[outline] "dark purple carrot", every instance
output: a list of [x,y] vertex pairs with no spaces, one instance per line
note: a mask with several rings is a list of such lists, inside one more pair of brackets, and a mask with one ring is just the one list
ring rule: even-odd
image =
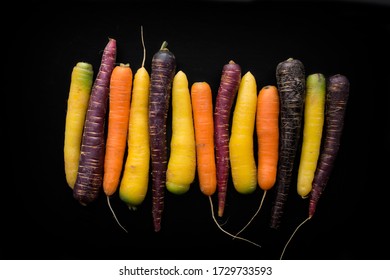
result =
[[174,54],[166,48],[167,42],[164,41],[159,51],[155,53],[152,59],[151,72],[151,84],[149,98],[149,129],[151,156],[152,182],[152,210],[154,229],[156,233],[161,230],[161,219],[164,206],[164,195],[166,179],[167,162],[168,158],[167,150],[166,127],[172,83],[176,68],[176,60]]
[[325,114],[325,128],[324,142],[322,150],[313,180],[309,204],[309,218],[314,215],[317,205],[319,199],[328,182],[331,173],[334,166],[334,162],[338,153],[343,129],[347,100],[348,102],[350,84],[348,79],[345,76],[338,74],[329,77],[327,84],[327,88]]
[[300,60],[290,58],[279,63],[276,69],[276,77],[278,89],[280,96],[280,135],[279,162],[277,174],[276,195],[272,209],[270,227],[275,229],[279,228],[287,199],[291,180],[295,157],[297,152],[297,148],[299,143],[303,112],[305,88],[305,71],[304,66]]
[[103,53],[99,70],[96,78],[92,87],[89,103],[84,126],[78,172],[73,192],[74,198],[79,201],[82,205],[86,205],[97,199],[102,186],[104,166],[105,140],[105,120],[108,101],[109,87],[109,83],[112,71],[115,65],[117,48],[115,39],[110,38],[106,46]]
[[236,95],[238,90],[241,79],[241,67],[233,61],[231,61],[224,65],[222,71],[220,83],[216,98],[216,102],[214,114],[215,134],[216,164],[218,199],[218,216],[222,217],[224,212],[230,164],[229,161],[229,140],[230,136],[229,129],[231,110]]
[[347,101],[348,101],[350,84],[348,79],[345,76],[338,74],[332,76],[327,80],[326,91],[324,138],[318,163],[313,180],[312,186],[312,190],[310,194],[309,209],[309,214],[307,218],[297,226],[293,233],[287,242],[282,252],[280,259],[282,258],[287,247],[295,234],[301,226],[311,219],[315,212],[319,199],[327,184],[331,173],[339,150],[344,123]]

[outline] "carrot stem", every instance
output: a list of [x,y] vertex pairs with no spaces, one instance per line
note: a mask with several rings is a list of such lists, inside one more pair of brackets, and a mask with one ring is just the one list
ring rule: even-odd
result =
[[143,58],[141,66],[142,69],[144,66],[144,65],[146,58],[146,50],[143,34],[143,26],[141,26],[141,40],[143,48]]
[[168,44],[168,42],[167,41],[163,41],[162,46],[161,44],[160,50],[162,50],[166,49],[166,48]]

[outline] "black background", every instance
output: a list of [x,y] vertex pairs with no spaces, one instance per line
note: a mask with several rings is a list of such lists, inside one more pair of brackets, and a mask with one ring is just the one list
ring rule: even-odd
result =
[[[2,237],[0,257],[6,259],[278,259],[287,240],[295,228],[307,215],[308,201],[300,198],[292,184],[281,228],[277,231],[267,228],[274,191],[268,193],[261,212],[242,236],[262,245],[260,249],[240,240],[233,240],[218,229],[211,218],[209,200],[200,192],[196,180],[188,193],[178,197],[166,192],[161,232],[154,233],[151,212],[151,190],[137,211],[130,211],[115,193],[111,202],[119,219],[129,232],[125,233],[116,223],[103,196],[85,208],[74,200],[65,180],[63,158],[63,144],[66,110],[71,70],[78,61],[90,62],[97,73],[103,49],[110,37],[117,39],[117,62],[129,62],[134,72],[140,67],[143,55],[139,28],[143,25],[147,54],[145,67],[150,71],[151,58],[165,39],[177,60],[177,69],[186,72],[190,84],[196,81],[206,81],[211,85],[215,98],[223,65],[232,59],[242,67],[242,74],[251,71],[257,80],[258,89],[267,84],[275,84],[275,68],[277,63],[290,57],[298,58],[305,64],[306,74],[321,72],[327,76],[340,73],[350,78],[351,88],[342,143],[333,173],[313,219],[299,230],[285,253],[285,259],[388,259],[388,204],[383,193],[388,189],[389,118],[389,6],[350,2],[179,2],[132,2],[112,1],[56,2],[24,3],[22,13],[17,6],[13,20],[5,24],[5,54],[6,68],[15,74],[6,76],[4,113],[10,137],[4,137],[3,163],[12,165],[11,171],[3,173],[2,220]],[[236,232],[247,222],[258,207],[262,194],[260,189],[250,195],[237,195],[230,181],[224,218],[218,220],[227,231]]]

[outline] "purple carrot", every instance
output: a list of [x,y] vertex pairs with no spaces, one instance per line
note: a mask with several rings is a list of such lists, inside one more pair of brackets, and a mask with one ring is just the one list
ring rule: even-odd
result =
[[229,139],[230,137],[229,128],[231,109],[241,81],[241,67],[233,61],[231,61],[223,66],[220,84],[216,98],[216,102],[214,114],[215,132],[216,165],[218,198],[218,216],[222,217],[224,212],[230,164],[229,163]]
[[291,181],[293,167],[299,141],[303,114],[303,110],[305,89],[305,71],[303,63],[296,59],[290,58],[279,63],[276,69],[276,76],[278,89],[280,96],[280,139],[279,162],[277,175],[276,194],[271,213],[271,218],[270,227],[275,229],[279,228],[287,199]]
[[77,177],[73,191],[73,197],[83,205],[87,205],[97,199],[102,186],[105,145],[105,120],[108,102],[109,86],[110,77],[116,61],[116,40],[109,37],[109,41],[106,46],[103,53],[100,67],[92,88],[88,108],[86,115],[81,147],[81,151],[79,163],[79,167]]
[[151,156],[152,182],[152,210],[154,229],[156,233],[161,230],[161,219],[164,206],[164,195],[166,179],[167,162],[168,158],[167,150],[166,127],[172,83],[176,68],[176,60],[174,54],[166,48],[167,42],[164,41],[159,51],[155,53],[152,59],[151,72],[151,83],[149,99],[149,129]]
[[326,103],[325,112],[325,128],[324,143],[315,174],[312,185],[312,190],[309,203],[309,218],[314,215],[319,199],[327,183],[333,168],[335,160],[339,151],[340,141],[344,125],[344,120],[349,93],[350,86],[349,81],[344,75],[337,74],[328,78],[327,87]]

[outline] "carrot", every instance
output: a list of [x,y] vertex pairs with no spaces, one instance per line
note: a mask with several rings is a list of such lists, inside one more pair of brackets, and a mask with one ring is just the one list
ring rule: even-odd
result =
[[327,184],[333,169],[338,153],[341,141],[342,132],[344,127],[344,122],[349,95],[350,85],[348,78],[345,75],[337,74],[328,78],[326,82],[325,105],[325,113],[324,136],[323,143],[321,149],[320,154],[312,183],[312,190],[310,194],[308,217],[298,225],[290,237],[285,246],[280,257],[282,259],[286,249],[293,237],[301,226],[310,220],[313,216],[317,207],[320,198]]
[[153,222],[155,233],[161,230],[161,219],[164,206],[164,193],[166,180],[167,160],[168,155],[167,152],[166,125],[173,78],[175,74],[176,64],[176,59],[173,53],[166,48],[167,42],[164,41],[159,51],[155,53],[152,59],[151,72],[151,84],[149,96],[149,129],[151,156],[152,182],[152,208]]
[[201,191],[204,195],[209,196],[213,195],[215,193],[217,184],[216,181],[216,165],[215,161],[214,138],[213,104],[211,86],[206,82],[196,82],[192,84],[191,91],[191,98],[193,114],[195,136],[196,150],[197,169],[199,185]]
[[134,76],[131,105],[130,115],[128,127],[128,151],[125,165],[120,185],[119,192],[120,199],[125,202],[130,209],[136,209],[144,200],[147,193],[149,178],[149,169],[150,157],[148,124],[149,104],[149,98],[150,76],[144,66],[145,58],[145,45],[144,47],[144,58],[141,66],[136,72]]
[[259,93],[257,103],[256,129],[258,144],[258,184],[260,188],[266,192],[272,188],[275,185],[277,172],[279,150],[279,115],[280,107],[278,88],[272,85],[262,87]]
[[350,86],[348,78],[345,75],[337,74],[332,76],[328,79],[327,86],[325,115],[326,123],[326,131],[324,137],[324,143],[317,167],[315,173],[312,185],[312,191],[310,196],[309,209],[309,217],[313,216],[315,212],[319,199],[328,181],[334,165],[339,149],[343,129],[346,110],[346,106],[348,101]]
[[[214,194],[217,188],[216,175],[216,166],[214,144],[214,122],[213,115],[212,92],[210,86],[207,82],[196,82],[192,84],[191,91],[191,99],[192,103],[195,137],[196,150],[197,168],[199,184],[201,192],[209,198],[211,213],[213,220],[220,230],[230,236],[235,237],[233,235],[222,228],[216,219],[214,213],[214,209],[211,196]],[[239,237],[237,238],[250,243],[256,246],[261,247],[261,246],[249,240]]]
[[324,120],[325,94],[326,90],[325,78],[323,74],[319,73],[308,75],[306,82],[306,92],[304,108],[304,112],[303,135],[301,155],[298,171],[297,187],[297,191],[300,196],[304,198],[311,192],[314,175],[319,155],[322,135]]
[[276,229],[280,227],[281,220],[289,191],[295,158],[299,142],[302,121],[305,89],[305,73],[304,66],[300,60],[290,58],[279,63],[276,69],[276,76],[278,89],[280,96],[280,135],[279,162],[277,174],[276,194],[271,211],[271,218],[270,227]]
[[64,161],[66,180],[69,187],[73,189],[76,180],[79,162],[81,143],[85,118],[88,106],[93,79],[93,68],[90,63],[82,62],[78,62],[73,68],[71,75],[71,79],[68,99],[65,125],[64,146]]
[[243,232],[248,225],[250,224],[260,211],[266,196],[268,190],[269,190],[275,185],[277,173],[279,140],[279,94],[276,86],[270,85],[262,87],[257,98],[256,119],[257,152],[258,157],[257,176],[257,184],[263,191],[263,195],[257,210],[250,220],[236,235],[236,236]]
[[216,102],[214,110],[214,120],[215,128],[214,137],[215,141],[216,157],[218,200],[218,216],[222,217],[224,212],[230,165],[229,160],[229,140],[230,134],[229,130],[231,109],[237,93],[241,79],[241,67],[233,61],[231,61],[224,65],[222,71],[220,83],[216,98]]
[[106,141],[106,147],[104,161],[103,186],[103,190],[107,197],[107,203],[113,215],[119,226],[127,232],[127,231],[119,222],[110,204],[110,197],[114,194],[118,187],[122,172],[123,162],[125,152],[130,108],[131,94],[133,74],[129,64],[125,64],[121,63],[113,69],[110,80],[109,104],[108,123],[108,129]]
[[248,71],[242,78],[239,87],[233,115],[230,140],[229,143],[229,150],[231,170],[233,185],[237,192],[244,194],[253,193],[257,186],[257,170],[253,148],[256,112],[257,90],[256,80],[252,73]]
[[109,90],[109,86],[111,74],[115,65],[116,55],[116,40],[109,37],[109,41],[105,47],[103,53],[100,67],[92,88],[87,111],[82,139],[81,151],[78,172],[76,182],[73,191],[73,197],[83,205],[86,205],[96,200],[102,187],[105,146],[105,120],[107,108]]
[[175,194],[183,194],[187,192],[195,178],[196,168],[196,154],[194,130],[191,99],[188,84],[188,80],[186,74],[182,71],[180,71],[174,76],[172,88],[172,133],[170,145],[170,154],[167,168],[166,179],[166,186],[168,191]]
[[104,161],[103,189],[106,195],[109,196],[113,195],[117,189],[122,171],[124,155],[125,153],[128,128],[129,117],[133,74],[129,64],[122,64],[122,63],[113,69],[110,82],[109,103],[108,128]]

